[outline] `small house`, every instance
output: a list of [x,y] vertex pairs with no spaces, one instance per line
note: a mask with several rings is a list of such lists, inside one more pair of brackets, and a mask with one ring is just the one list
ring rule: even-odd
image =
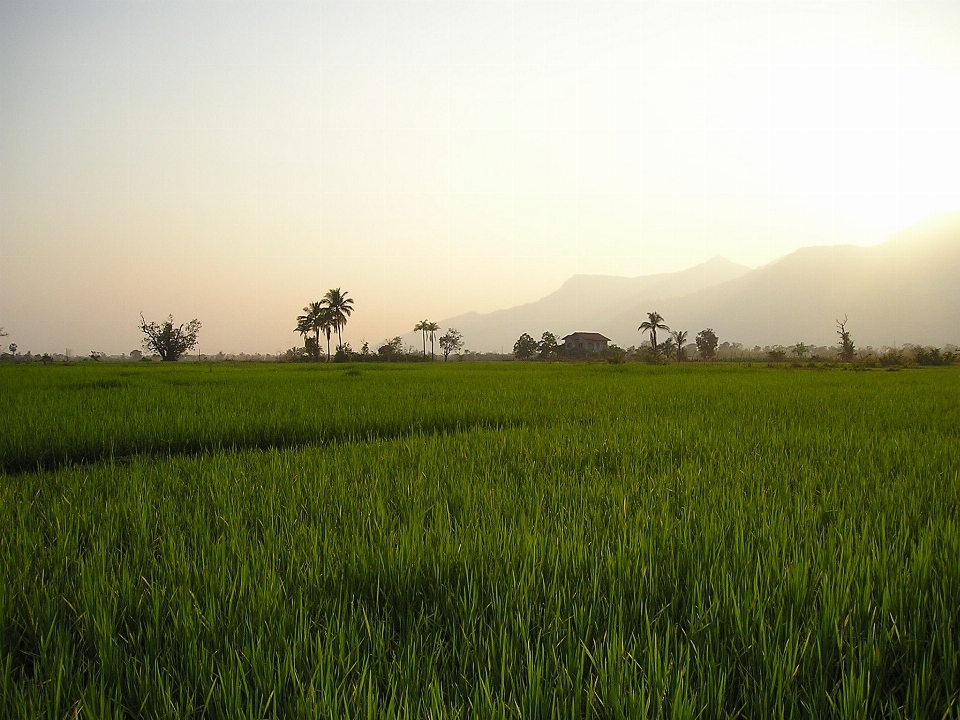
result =
[[564,344],[563,347],[567,352],[578,353],[602,352],[606,350],[610,339],[598,333],[584,332],[576,332],[562,338]]

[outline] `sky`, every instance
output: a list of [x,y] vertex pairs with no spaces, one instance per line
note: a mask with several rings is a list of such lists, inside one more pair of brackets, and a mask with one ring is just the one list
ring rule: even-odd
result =
[[410,331],[417,321],[499,309],[539,299],[576,273],[634,276],[685,269],[718,254],[753,267],[804,246],[845,243],[872,245],[934,213],[960,210],[960,3],[953,1],[733,0],[590,2],[408,2],[0,1],[0,323],[23,351],[116,354],[140,347],[139,319],[201,319],[200,351],[274,353],[300,343],[293,329],[301,308],[335,286],[349,292],[357,308],[343,335],[354,347]]

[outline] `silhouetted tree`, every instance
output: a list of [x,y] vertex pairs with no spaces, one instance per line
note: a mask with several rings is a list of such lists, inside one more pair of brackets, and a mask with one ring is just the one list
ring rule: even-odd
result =
[[441,327],[435,322],[431,321],[427,323],[425,330],[431,342],[431,358],[435,360],[435,347],[436,333]]
[[331,338],[334,327],[333,319],[329,307],[323,306],[316,320],[319,331],[325,335],[327,344],[327,362],[331,361]]
[[447,332],[439,338],[439,344],[444,357],[445,363],[451,353],[458,354],[463,347],[464,343],[461,332],[454,328],[449,328]]
[[342,345],[342,330],[353,311],[353,307],[354,301],[344,292],[339,288],[331,288],[325,295],[322,301],[328,313],[328,319],[332,327],[336,332],[338,336],[338,347]]
[[426,340],[427,336],[428,328],[431,324],[431,321],[425,319],[418,322],[414,327],[414,331],[420,331],[422,335],[423,347],[423,354],[425,358],[426,352]]
[[163,323],[151,322],[147,324],[141,312],[141,321],[140,329],[145,335],[143,342],[145,348],[158,354],[163,361],[175,361],[191,349],[196,346],[201,323],[196,318],[187,323],[175,327],[172,315]]
[[638,331],[649,333],[651,338],[651,345],[654,352],[658,350],[657,337],[657,330],[660,329],[669,331],[670,329],[667,325],[662,322],[664,318],[657,312],[648,312],[648,320],[644,321],[638,328]]
[[699,353],[704,360],[712,360],[715,356],[717,347],[719,343],[718,337],[711,327],[699,332],[695,339],[695,343]]
[[537,341],[527,333],[523,333],[516,342],[513,348],[513,353],[518,360],[527,360],[532,358],[537,354],[538,348]]
[[688,332],[686,331],[679,330],[671,332],[671,334],[676,345],[676,358],[678,362],[683,362],[686,358],[686,352],[683,346],[687,340]]
[[[304,315],[297,316],[297,327],[295,331],[301,333],[305,340],[305,349],[307,353],[319,359],[320,335],[323,328],[323,322],[325,311],[325,305],[323,301],[316,301],[310,303],[303,308]],[[309,332],[314,332],[314,342],[315,352],[311,352],[311,346],[307,345],[306,341],[306,337]]]
[[837,321],[837,333],[840,337],[840,348],[839,352],[840,360],[844,362],[850,362],[854,359],[855,351],[855,347],[850,335],[850,332],[846,330],[846,326],[848,319],[846,315],[843,322]]
[[558,354],[559,347],[556,336],[551,332],[547,331],[542,334],[540,342],[538,344],[538,350],[540,358],[545,360]]
[[377,354],[380,358],[389,362],[395,359],[399,359],[403,357],[402,339],[399,335],[392,339],[383,343],[377,350]]
[[318,341],[315,337],[311,337],[310,333],[314,332],[313,318],[303,315],[298,317],[295,332],[301,333],[304,343],[304,354],[316,360],[318,359],[320,354]]

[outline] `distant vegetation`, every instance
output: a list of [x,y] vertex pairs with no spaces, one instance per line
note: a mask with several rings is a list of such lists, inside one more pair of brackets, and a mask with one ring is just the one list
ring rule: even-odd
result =
[[[667,363],[697,360],[711,362],[766,362],[777,364],[788,362],[794,365],[843,362],[859,369],[949,365],[960,361],[960,347],[948,345],[943,348],[908,344],[895,347],[864,347],[858,350],[847,327],[850,319],[836,320],[838,344],[832,347],[808,345],[801,341],[787,347],[780,345],[748,347],[736,342],[721,342],[713,328],[701,329],[690,344],[688,330],[672,330],[660,313],[652,310],[636,330],[648,336],[648,342],[625,348],[612,345],[602,352],[569,351],[551,331],[544,331],[539,342],[529,333],[521,333],[509,355],[495,352],[480,353],[466,349],[466,338],[457,328],[449,328],[438,338],[439,323],[425,319],[415,324],[414,331],[421,333],[421,348],[404,345],[401,335],[385,340],[373,349],[366,340],[356,349],[342,340],[342,332],[354,310],[354,300],[339,288],[332,288],[318,301],[308,303],[298,317],[295,331],[302,336],[304,344],[276,355],[204,355],[194,359],[206,361],[230,360],[280,362],[324,361],[347,362],[418,362],[435,360],[438,346],[445,362],[452,356],[467,361],[548,360]],[[8,352],[0,352],[0,362],[43,363],[90,360],[99,361],[154,359],[172,361],[180,359],[197,346],[200,323],[197,319],[174,327],[172,315],[162,323],[147,323],[141,314],[140,330],[144,333],[144,348],[152,355],[143,356],[138,349],[117,357],[93,350],[86,358],[66,354],[38,355],[21,351],[17,343],[9,343]],[[659,341],[658,331],[669,333],[665,340]],[[337,338],[336,350],[331,347],[334,333]],[[9,334],[0,327],[0,338]]]
[[[815,347],[799,342],[789,348],[779,345],[748,348],[738,343],[721,342],[713,328],[702,329],[696,336],[693,344],[687,344],[688,332],[684,330],[671,330],[659,312],[651,311],[637,329],[650,337],[648,343],[623,349],[613,345],[600,353],[570,352],[562,345],[558,345],[554,334],[546,331],[539,343],[528,333],[523,333],[514,345],[513,357],[518,360],[554,359],[567,360],[598,360],[616,363],[631,361],[658,364],[673,362],[685,362],[696,356],[703,361],[767,362],[777,364],[786,362],[792,356],[793,366],[805,361],[815,365],[840,361],[860,369],[930,365],[949,365],[960,360],[960,349],[950,346],[945,349],[908,345],[897,348],[882,348],[878,350],[868,347],[858,351],[847,328],[848,318],[837,322],[838,345],[834,347]],[[657,331],[670,332],[666,340],[658,342]]]
[[[320,354],[320,338],[322,333],[326,340],[326,357],[329,362],[331,358],[330,344],[332,333],[336,332],[338,340],[337,352],[340,352],[342,347],[342,330],[353,311],[354,301],[339,288],[329,289],[321,300],[312,302],[303,308],[303,314],[297,317],[297,325],[295,329],[304,339],[304,355],[317,360]],[[311,332],[314,334],[313,338],[308,337]]]

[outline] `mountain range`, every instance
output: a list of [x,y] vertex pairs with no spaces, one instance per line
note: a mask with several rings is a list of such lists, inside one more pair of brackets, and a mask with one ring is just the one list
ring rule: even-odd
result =
[[940,346],[960,342],[960,212],[933,218],[892,236],[888,241],[873,247],[845,245],[805,247],[754,270],[717,256],[704,263],[679,272],[633,277],[574,275],[556,291],[535,302],[485,314],[469,313],[441,321],[441,328],[455,327],[463,333],[467,348],[476,351],[510,351],[520,334],[526,332],[538,339],[543,331],[552,331],[559,338],[574,331],[601,332],[622,347],[640,344],[645,339],[636,329],[650,311],[658,311],[671,328],[687,330],[691,341],[698,331],[711,326],[722,341],[739,342],[747,346],[804,343],[827,346],[836,343],[836,321],[847,317],[847,327],[858,346],[883,346],[909,343]]

